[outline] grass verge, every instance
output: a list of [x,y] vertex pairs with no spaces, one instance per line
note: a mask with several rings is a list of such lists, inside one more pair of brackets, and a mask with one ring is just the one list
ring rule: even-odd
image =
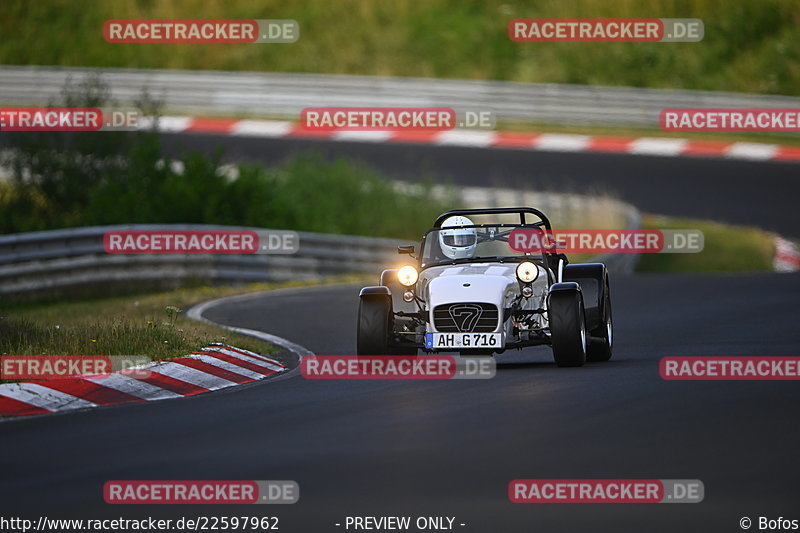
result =
[[[130,2],[41,0],[4,0],[0,29],[0,64],[270,71],[411,76],[697,89],[800,95],[800,41],[796,38],[800,17],[796,0],[768,0],[733,2],[726,0],[651,0],[645,3],[631,0],[496,0],[477,1],[447,0],[377,2],[370,0],[296,0],[290,4],[273,0],[143,0]],[[102,37],[103,22],[109,19],[296,19],[300,26],[300,40],[292,44],[108,44]],[[519,43],[509,40],[506,26],[514,18],[701,18],[705,24],[705,37],[699,43]]]
[[[0,302],[0,355],[142,355],[157,359],[181,356],[213,342],[222,342],[260,353],[276,354],[278,349],[256,339],[227,331],[221,328],[187,319],[183,311],[192,305],[206,300],[248,292],[313,285],[311,282],[285,282],[281,283],[262,283],[236,287],[215,287],[185,288],[165,292],[106,298],[96,298],[67,302],[63,301],[28,303]],[[362,281],[364,276],[349,276],[326,279],[323,283]]]
[[642,254],[636,272],[715,272],[771,271],[775,248],[773,234],[753,227],[734,226],[703,220],[675,218],[647,215],[643,219],[643,228],[660,230],[677,229],[700,229],[704,235],[704,250],[699,253],[680,253]]

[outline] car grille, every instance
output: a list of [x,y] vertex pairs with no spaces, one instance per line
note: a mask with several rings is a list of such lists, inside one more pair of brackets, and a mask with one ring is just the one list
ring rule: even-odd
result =
[[479,332],[483,333],[496,331],[498,323],[498,310],[496,306],[488,303],[456,303],[437,306],[433,312],[434,325],[437,331],[442,332]]

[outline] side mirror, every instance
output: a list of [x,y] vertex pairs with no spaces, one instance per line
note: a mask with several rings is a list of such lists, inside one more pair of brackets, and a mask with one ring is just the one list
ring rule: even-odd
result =
[[408,245],[406,246],[398,246],[397,250],[399,255],[400,254],[407,254],[412,255],[415,251],[415,246],[413,245]]

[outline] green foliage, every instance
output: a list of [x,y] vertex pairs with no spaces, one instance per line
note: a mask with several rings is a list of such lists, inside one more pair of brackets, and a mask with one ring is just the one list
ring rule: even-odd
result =
[[[110,296],[105,292],[101,297],[61,298],[46,298],[41,301],[16,301],[12,298],[0,298],[0,355],[143,355],[156,359],[182,356],[212,343],[225,343],[260,353],[269,352],[282,359],[278,349],[259,340],[189,319],[181,310],[201,301],[243,293],[293,287],[310,286],[312,282],[262,283],[236,287],[210,286],[177,289],[165,292],[122,296]],[[330,277],[328,283],[356,282],[364,284],[369,282],[363,276]]]
[[427,187],[415,192],[397,192],[392,184],[367,167],[342,159],[329,162],[314,154],[303,154],[275,167],[240,166],[235,180],[219,168],[219,155],[207,157],[194,153],[182,157],[183,171],[177,171],[163,164],[157,149],[157,138],[147,135],[136,141],[129,154],[123,154],[121,164],[78,163],[75,154],[47,152],[53,157],[44,164],[19,165],[27,172],[48,172],[29,180],[15,179],[15,185],[0,187],[0,232],[6,233],[80,226],[138,223],[194,223],[250,226],[281,229],[416,239],[448,205],[432,198]]
[[[389,2],[370,0],[296,0],[290,3],[273,0],[158,0],[118,2],[95,0],[68,3],[61,0],[4,0],[0,28],[0,64],[235,70],[410,76],[698,89],[800,95],[800,11],[797,0],[513,0],[396,0]],[[109,44],[101,38],[104,20],[145,18],[294,19],[300,23],[300,39],[292,44]],[[706,35],[701,43],[514,43],[505,32],[511,18],[543,18],[703,18]]]
[[704,220],[667,218],[668,217],[645,216],[643,223],[645,229],[669,230],[674,229],[698,229],[704,233],[704,249],[698,253],[668,253],[642,254],[637,268],[638,272],[726,272],[771,271],[774,252],[774,235],[756,228],[740,226],[732,226]]
[[[344,159],[328,161],[316,154],[297,154],[290,160],[269,168],[247,165],[232,168],[221,166],[222,152],[184,154],[176,164],[165,160],[157,133],[147,131],[82,133],[70,135],[54,132],[8,134],[9,149],[4,162],[13,170],[11,183],[0,183],[0,234],[80,226],[141,223],[195,223],[249,226],[416,239],[447,205],[433,198],[428,187],[401,192],[370,168]],[[68,87],[64,99],[71,106],[100,106],[106,102],[107,94],[101,81],[94,79],[76,88]]]

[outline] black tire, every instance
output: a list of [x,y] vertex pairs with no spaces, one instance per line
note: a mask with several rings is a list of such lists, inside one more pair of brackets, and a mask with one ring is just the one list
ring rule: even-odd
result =
[[391,330],[391,300],[387,297],[374,297],[370,298],[361,298],[359,308],[359,318],[357,334],[357,355],[390,355],[389,338]]
[[591,338],[587,348],[587,360],[593,362],[604,362],[610,360],[612,356],[613,342],[613,324],[611,298],[609,284],[606,276],[604,287],[604,296],[601,305],[602,321],[601,325],[590,333]]
[[586,355],[587,335],[585,323],[585,315],[582,297],[579,291],[559,291],[550,294],[548,311],[553,354],[555,362],[560,367],[576,367],[583,366],[586,361]]

